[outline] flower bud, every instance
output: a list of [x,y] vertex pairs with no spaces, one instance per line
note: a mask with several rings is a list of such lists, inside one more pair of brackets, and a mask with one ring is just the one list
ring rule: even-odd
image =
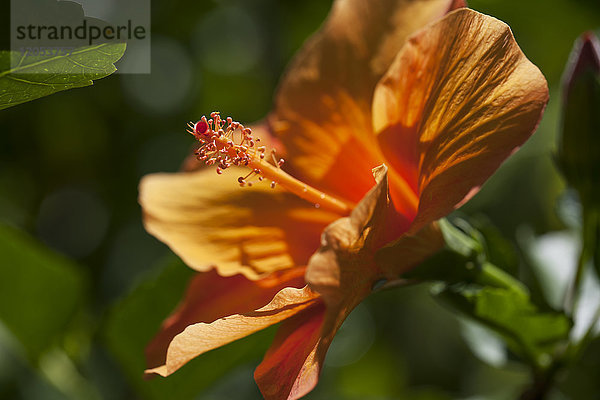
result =
[[558,147],[558,161],[569,186],[577,190],[584,205],[600,205],[600,44],[597,37],[592,32],[587,32],[576,41],[566,68],[564,76],[562,119]]

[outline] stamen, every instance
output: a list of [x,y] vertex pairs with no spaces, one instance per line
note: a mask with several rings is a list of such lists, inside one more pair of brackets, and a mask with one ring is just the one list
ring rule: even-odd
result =
[[284,163],[283,158],[278,160],[275,156],[275,150],[271,151],[272,164],[265,160],[266,146],[257,146],[261,139],[253,137],[251,129],[233,120],[230,116],[223,120],[218,112],[212,112],[209,120],[204,116],[196,123],[188,123],[188,131],[202,144],[195,152],[198,160],[204,161],[207,166],[217,164],[216,171],[219,175],[231,165],[248,167],[252,170],[245,176],[237,178],[240,186],[252,186],[252,179],[257,178],[259,182],[268,179],[272,188],[279,184],[285,189],[314,204],[316,208],[325,208],[347,216],[354,206],[309,186],[286,173],[281,168]]

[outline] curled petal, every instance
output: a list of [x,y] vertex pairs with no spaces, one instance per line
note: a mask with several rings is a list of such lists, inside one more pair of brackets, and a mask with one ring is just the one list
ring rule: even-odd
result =
[[286,399],[291,400],[299,399],[312,390],[317,383],[329,347],[342,324],[354,307],[354,304],[346,303],[331,306],[319,301],[311,307],[306,309],[282,323],[272,344],[261,363],[257,368],[254,375],[259,388],[265,399],[270,400]]
[[146,230],[165,243],[191,267],[199,271],[206,271],[215,268],[223,277],[240,273],[251,279],[257,279],[272,272],[306,264],[311,254],[318,245],[319,232],[338,216],[323,210],[317,210],[309,203],[279,189],[272,189],[266,184],[258,183],[250,187],[240,188],[236,177],[246,174],[246,170],[240,170],[232,167],[221,177],[211,169],[188,173],[166,174],[156,174],[147,176],[141,181],[139,201],[143,209]]
[[383,165],[372,171],[377,183],[361,201],[348,217],[338,219],[325,229],[321,238],[321,247],[310,259],[306,274],[306,281],[312,289],[320,294],[322,301],[283,322],[271,347],[255,372],[255,378],[265,399],[297,399],[305,395],[316,385],[327,350],[335,334],[349,313],[372,291],[375,282],[382,280],[398,282],[401,274],[439,250],[443,244],[440,232],[434,223],[413,236],[405,234],[382,249],[381,245],[389,242],[390,226],[403,225],[390,211],[394,211],[389,203],[387,177],[387,168]]
[[326,350],[319,345],[323,342],[321,335],[325,313],[325,307],[323,303],[319,303],[282,323],[272,344],[261,363],[257,368],[254,375],[259,388],[265,399],[270,400],[289,399],[298,399],[313,389],[317,382]]
[[431,256],[443,248],[445,244],[443,236],[437,222],[433,222],[425,226],[418,231],[412,234],[405,234],[396,240],[377,250],[375,254],[375,263],[382,272],[388,282],[392,282],[407,271],[417,266]]
[[310,258],[306,274],[306,281],[311,288],[321,294],[326,304],[330,307],[337,307],[341,304],[350,304],[350,310],[368,295],[373,281],[379,278],[380,272],[374,263],[373,256],[376,248],[380,247],[382,240],[388,230],[389,215],[387,211],[389,207],[388,194],[387,167],[383,166],[375,170],[377,183],[359,203],[353,210],[350,216],[338,219],[325,228],[321,236],[321,246]]
[[389,197],[386,166],[382,166],[374,171],[377,183],[353,211],[350,216],[336,220],[325,229],[321,237],[321,248],[310,258],[305,277],[308,285],[322,296],[323,300],[327,306],[339,309],[341,314],[349,313],[354,307],[370,294],[379,282],[398,283],[403,273],[419,264],[442,248],[444,243],[440,229],[436,223],[432,223],[413,234],[406,233],[405,224],[394,211],[393,205],[389,201]]
[[[446,13],[450,9],[464,5],[463,1],[439,0],[337,0],[322,30],[310,39],[294,59],[281,83],[276,97],[275,110],[269,120],[272,129],[285,146],[294,175],[312,185],[353,202],[358,202],[373,185],[370,170],[381,163],[381,154],[371,137],[371,102],[376,83],[385,72],[406,39],[411,33]],[[416,207],[416,197],[407,190],[406,206]],[[408,187],[399,178],[398,187]]]
[[470,198],[503,161],[528,139],[537,126],[548,99],[547,83],[538,68],[529,61],[518,47],[508,26],[496,19],[464,8],[453,12],[411,37],[377,87],[373,104],[373,122],[378,140],[394,172],[403,176],[419,194],[418,211],[411,228],[412,232],[447,214]]
[[286,287],[295,287],[300,288],[304,286],[304,266],[283,271],[279,271],[259,280],[250,280],[242,275],[236,275],[229,277],[222,277],[214,270],[203,273],[199,273],[192,278],[182,302],[171,316],[165,320],[159,333],[146,348],[147,365],[152,368],[165,363],[167,348],[172,339],[190,325],[201,322],[210,323],[220,318],[235,314],[244,314],[257,309],[268,303],[276,293]]
[[291,317],[310,307],[314,306],[320,302],[318,295],[306,287],[303,289],[285,288],[278,292],[269,304],[253,312],[232,315],[215,321],[209,324],[205,323],[199,323],[189,326],[172,340],[167,351],[166,363],[159,367],[147,370],[146,373],[152,373],[167,376],[174,372],[192,359],[206,352],[247,336]]

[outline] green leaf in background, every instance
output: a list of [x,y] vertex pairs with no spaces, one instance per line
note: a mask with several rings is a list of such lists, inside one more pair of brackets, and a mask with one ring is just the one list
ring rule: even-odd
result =
[[[421,281],[439,281],[447,283],[473,283],[512,290],[524,296],[528,295],[528,290],[522,283],[505,271],[488,262],[489,257],[486,251],[485,241],[482,235],[464,220],[460,219],[455,220],[456,226],[445,219],[440,219],[439,225],[446,244],[443,249],[415,268],[402,275],[403,278]],[[389,255],[393,255],[394,248],[391,246],[380,249],[379,254],[381,260],[394,259]]]
[[474,355],[480,360],[491,366],[498,368],[506,367],[508,360],[508,356],[505,343],[499,335],[477,322],[474,320],[458,316],[458,320],[460,324],[461,334],[466,344]]
[[[52,94],[60,91],[92,85],[94,80],[105,77],[116,71],[114,63],[122,57],[126,48],[126,44],[122,43],[111,44],[106,43],[74,49],[70,54],[50,56],[25,56],[17,52],[0,51],[0,110]],[[11,59],[19,61],[12,64],[17,66],[11,67]]]
[[[548,310],[545,304],[539,305],[533,302],[528,288],[504,269],[513,269],[506,265],[503,270],[489,261],[489,250],[483,235],[463,220],[457,220],[454,225],[445,219],[438,221],[446,244],[445,248],[417,267],[402,276],[419,281],[433,281],[439,283],[432,289],[436,299],[491,329],[504,338],[511,349],[538,369],[546,368],[552,361],[557,346],[568,338],[573,323],[565,314]],[[510,261],[511,257],[499,257],[505,262]],[[491,244],[498,242],[499,238],[495,237]]]
[[516,353],[527,359],[534,365],[541,369],[548,367],[558,343],[567,339],[572,323],[564,314],[556,312],[543,312],[526,297],[516,292],[504,288],[483,287],[476,285],[449,285],[436,289],[435,294],[438,300],[457,309],[495,331],[505,338],[509,346]]
[[469,221],[480,235],[482,239],[487,257],[489,261],[499,268],[514,276],[518,275],[519,269],[519,258],[516,246],[511,243],[488,218],[485,214],[479,214],[470,218]]
[[70,261],[49,250],[22,232],[0,224],[0,320],[18,340],[22,344],[30,358],[35,360],[66,331],[66,326],[84,298],[85,278],[80,269]]
[[[146,368],[145,355],[145,347],[157,333],[162,322],[174,309],[183,296],[186,287],[194,272],[178,260],[159,265],[160,273],[145,280],[113,308],[105,327],[105,337],[108,347],[119,362],[129,381],[145,399],[189,399],[195,396],[235,369],[249,363],[251,368],[243,377],[251,382],[253,378],[251,371],[259,362],[265,351],[274,331],[270,329],[256,334],[205,354],[193,360],[174,374],[166,378],[158,377],[148,380],[144,379],[143,373]],[[258,398],[258,387],[252,385]]]

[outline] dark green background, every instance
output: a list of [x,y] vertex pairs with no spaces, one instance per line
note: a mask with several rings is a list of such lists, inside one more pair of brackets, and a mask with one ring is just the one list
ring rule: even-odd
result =
[[[91,87],[65,92],[0,111],[0,398],[23,399],[106,398],[111,399],[249,399],[260,398],[251,375],[274,333],[272,329],[199,358],[171,378],[142,381],[143,348],[177,301],[191,272],[163,245],[143,231],[136,189],[141,177],[151,172],[176,171],[194,143],[184,131],[186,122],[217,109],[246,123],[260,119],[269,111],[273,92],[287,62],[307,37],[319,27],[332,2],[320,0],[172,1],[152,1],[152,75],[114,75],[98,81]],[[359,307],[336,339],[318,387],[308,398],[321,399],[407,398],[412,399],[511,399],[528,380],[527,369],[510,359],[504,368],[492,367],[475,358],[461,335],[462,324],[430,298],[427,286],[380,293]],[[525,54],[541,69],[549,82],[551,99],[538,132],[510,162],[506,163],[462,212],[468,215],[485,214],[506,238],[514,238],[517,231],[528,230],[537,234],[564,228],[556,214],[556,201],[565,186],[552,163],[559,116],[561,75],[574,39],[583,31],[600,27],[600,3],[594,1],[558,0],[541,1],[472,0],[470,7],[508,22]],[[598,378],[600,347],[597,342],[574,374],[566,376],[560,388],[567,397],[589,399],[600,392]]]

